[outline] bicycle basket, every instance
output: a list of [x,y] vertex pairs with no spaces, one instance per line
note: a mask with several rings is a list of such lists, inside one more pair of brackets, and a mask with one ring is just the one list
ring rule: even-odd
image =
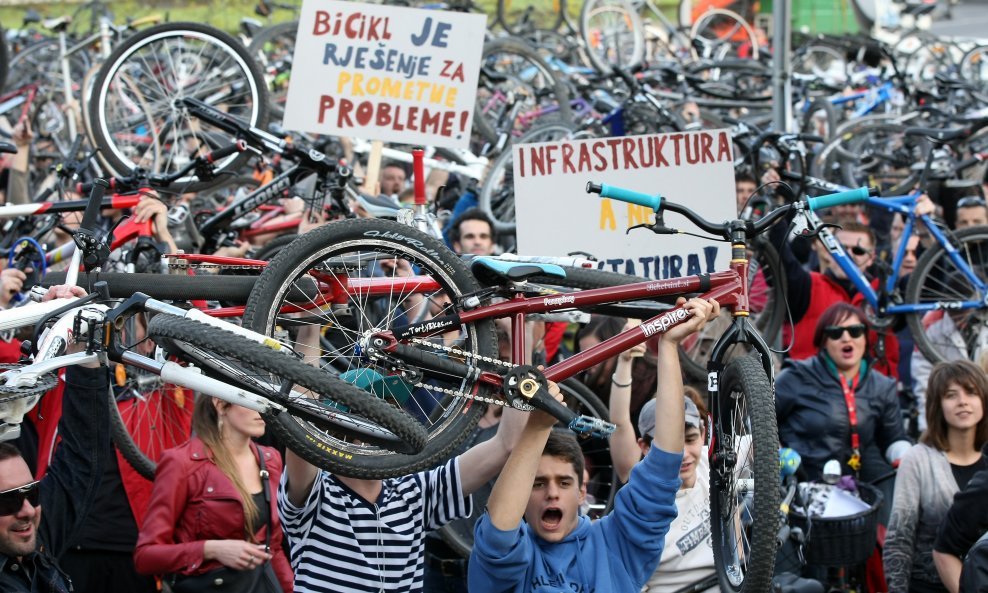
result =
[[813,517],[808,519],[805,515],[794,509],[790,514],[791,525],[802,529],[806,535],[804,552],[807,564],[823,566],[854,566],[864,564],[874,551],[876,545],[878,518],[878,512],[883,501],[883,495],[878,489],[868,484],[858,482],[858,487],[861,500],[868,504],[870,508],[855,515],[836,518]]

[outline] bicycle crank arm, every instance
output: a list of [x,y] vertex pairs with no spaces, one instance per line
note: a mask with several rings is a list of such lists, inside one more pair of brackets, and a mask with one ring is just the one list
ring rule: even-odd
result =
[[600,438],[606,437],[616,430],[616,425],[597,418],[583,415],[578,415],[552,396],[541,382],[531,377],[524,377],[511,372],[506,378],[505,388],[511,399],[513,406],[517,407],[518,400],[545,411],[561,421],[571,430],[581,435]]

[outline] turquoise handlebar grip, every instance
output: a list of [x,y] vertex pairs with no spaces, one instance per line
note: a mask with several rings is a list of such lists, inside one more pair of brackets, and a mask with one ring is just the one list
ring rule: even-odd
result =
[[663,198],[659,195],[651,195],[621,188],[605,184],[596,184],[588,181],[586,188],[587,193],[597,193],[602,197],[610,198],[647,207],[658,213],[661,208]]
[[823,209],[838,205],[855,203],[864,201],[870,197],[880,195],[877,188],[862,187],[852,190],[845,191],[823,196],[807,198],[807,202],[811,210],[816,210]]

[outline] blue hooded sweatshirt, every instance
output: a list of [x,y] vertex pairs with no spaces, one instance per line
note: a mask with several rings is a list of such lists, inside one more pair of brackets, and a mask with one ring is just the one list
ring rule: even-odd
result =
[[559,543],[550,543],[540,539],[523,521],[517,529],[506,531],[496,530],[486,512],[476,524],[474,545],[468,566],[468,581],[470,593],[638,593],[660,562],[666,533],[677,512],[675,497],[680,485],[679,472],[683,453],[670,454],[653,445],[645,459],[633,468],[628,484],[618,492],[613,512],[593,524],[587,517],[580,517],[577,527]]

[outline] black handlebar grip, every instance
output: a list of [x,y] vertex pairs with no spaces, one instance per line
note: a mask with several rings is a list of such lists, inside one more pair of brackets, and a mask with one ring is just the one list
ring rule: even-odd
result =
[[102,199],[106,191],[109,187],[109,183],[104,179],[98,178],[93,183],[89,198],[80,227],[82,229],[93,231],[96,227],[96,221],[102,205]]
[[239,140],[233,144],[223,147],[209,153],[204,156],[206,162],[211,164],[226,157],[236,153],[242,152],[246,150],[247,144],[244,140]]
[[600,194],[602,190],[602,185],[592,182],[587,182],[586,187],[586,193],[593,193]]

